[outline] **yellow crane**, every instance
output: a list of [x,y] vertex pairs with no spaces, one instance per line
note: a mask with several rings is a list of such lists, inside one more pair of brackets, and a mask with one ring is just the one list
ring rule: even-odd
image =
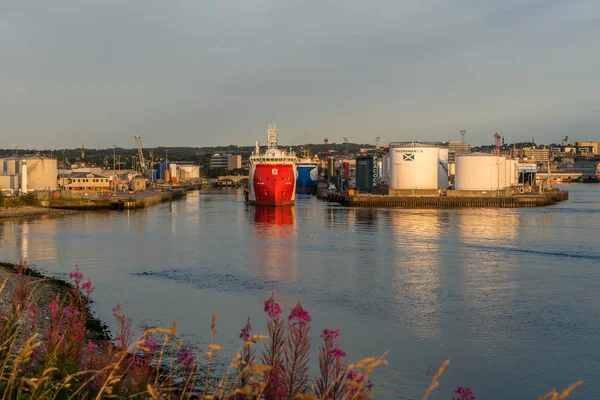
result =
[[146,174],[146,164],[143,153],[142,148],[141,136],[137,135],[135,137],[137,143],[139,159],[140,169],[142,175],[145,176]]

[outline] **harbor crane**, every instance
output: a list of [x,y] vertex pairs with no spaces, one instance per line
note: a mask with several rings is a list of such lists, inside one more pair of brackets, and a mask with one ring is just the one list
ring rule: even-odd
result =
[[494,136],[495,141],[494,146],[494,151],[495,155],[499,156],[500,154],[500,142],[501,136],[497,133],[495,133]]
[[140,167],[141,174],[145,176],[146,172],[146,168],[144,156],[143,155],[141,137],[138,135],[136,135],[135,138],[137,142],[138,152],[139,158],[138,156]]
[[562,139],[562,146],[565,146],[568,142],[568,138],[570,137],[566,136],[564,137],[566,138]]

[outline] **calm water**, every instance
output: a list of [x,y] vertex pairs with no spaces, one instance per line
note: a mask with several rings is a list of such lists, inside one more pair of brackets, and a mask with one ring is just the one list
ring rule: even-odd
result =
[[119,302],[126,313],[135,314],[138,328],[144,324],[168,326],[175,320],[187,341],[203,348],[210,332],[210,315],[215,310],[218,320],[218,343],[231,350],[239,345],[238,333],[248,315],[254,319],[255,332],[264,333],[262,303],[273,291],[286,309],[300,299],[313,315],[315,337],[322,328],[340,328],[342,336],[341,343],[353,359],[389,352],[390,367],[378,373],[392,398],[421,398],[437,367],[447,358],[452,360],[433,398],[449,399],[455,385],[472,386],[479,399],[535,398],[553,387],[562,388],[579,379],[587,381],[571,399],[600,398],[600,246],[600,185],[567,185],[572,200],[550,208],[511,210],[385,210],[351,209],[330,205],[309,196],[299,198],[294,208],[265,208],[246,206],[238,190],[190,193],[186,199],[131,213],[93,213],[15,222],[0,222],[0,260],[27,259],[47,273],[64,277],[77,265],[95,283],[95,310],[99,317],[112,324],[111,308]]

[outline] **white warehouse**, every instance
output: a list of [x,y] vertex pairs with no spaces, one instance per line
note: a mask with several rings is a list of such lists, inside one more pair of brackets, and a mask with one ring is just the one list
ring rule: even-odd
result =
[[30,191],[56,190],[58,183],[57,159],[46,158],[35,156],[15,156],[0,159],[0,190],[7,194],[26,193]]
[[413,143],[411,144],[390,144],[389,163],[389,184],[391,189],[436,189],[447,188],[448,184],[448,149],[441,149],[436,145],[432,145]]
[[462,190],[477,191],[484,190],[502,190],[508,188],[517,184],[517,160],[507,159],[506,157],[482,153],[474,153],[467,155],[457,155],[455,163],[455,190]]

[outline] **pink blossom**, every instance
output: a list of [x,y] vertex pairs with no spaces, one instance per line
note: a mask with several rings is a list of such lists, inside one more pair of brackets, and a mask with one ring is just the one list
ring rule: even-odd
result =
[[306,323],[311,322],[312,319],[308,311],[305,311],[302,307],[300,303],[298,303],[292,310],[288,318],[290,322],[295,320],[302,324]]
[[84,283],[81,285],[81,289],[85,291],[90,292],[92,291],[92,285],[91,280],[88,280],[88,281]]
[[69,278],[77,282],[83,280],[84,277],[82,273],[77,270],[73,272],[72,271],[69,275]]
[[98,349],[98,345],[94,343],[90,343],[89,345],[88,343],[87,349],[89,352],[93,352]]
[[50,302],[49,307],[50,312],[54,314],[54,313],[58,312],[59,308],[58,301],[55,299]]
[[339,359],[345,357],[346,355],[346,353],[338,347],[337,347],[330,349],[330,354],[332,354],[335,358]]
[[339,339],[339,330],[335,329],[324,329],[321,335],[321,337],[325,339],[325,340],[330,339],[336,340]]
[[144,350],[149,352],[151,353],[155,352],[158,348],[158,345],[156,341],[153,336],[147,335],[149,336],[144,337],[142,344],[141,342],[141,347],[145,348]]
[[273,296],[266,301],[265,300],[264,307],[264,312],[269,316],[273,318],[277,317],[282,313],[281,308],[279,304],[275,302],[275,301]]
[[187,369],[191,368],[193,366],[194,362],[194,357],[191,351],[186,349],[187,350],[182,350],[179,354],[176,361]]

